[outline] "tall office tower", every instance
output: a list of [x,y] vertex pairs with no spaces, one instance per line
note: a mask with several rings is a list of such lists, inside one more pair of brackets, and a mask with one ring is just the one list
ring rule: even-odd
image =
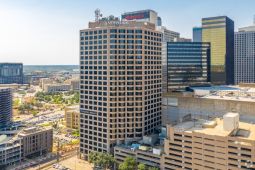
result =
[[193,42],[202,42],[202,28],[200,27],[194,27],[193,30]]
[[161,26],[162,22],[161,18],[159,17],[158,16],[157,12],[156,12],[153,10],[148,9],[146,10],[142,10],[130,12],[126,12],[121,15],[121,19],[127,21],[132,21],[145,22],[149,22],[155,24],[157,26]]
[[178,39],[180,38],[180,33],[173,31],[170,30],[163,26],[159,26],[158,25],[157,30],[161,32],[163,37],[162,38],[162,91],[163,93],[167,92],[167,42],[173,42]]
[[23,64],[21,63],[0,63],[0,84],[10,84],[14,83],[19,84],[23,84]]
[[204,18],[202,20],[202,42],[210,42],[211,44],[211,82],[214,84],[234,84],[234,23],[232,20],[225,16],[220,16],[216,17]]
[[10,88],[0,87],[0,127],[4,127],[10,123],[11,122],[12,114],[12,93]]
[[255,33],[255,22],[254,25],[242,28],[240,28],[238,33],[237,31],[235,34],[235,84],[244,83],[255,83]]
[[155,129],[161,125],[161,47],[161,33],[156,30],[154,24],[146,22],[126,21],[110,21],[97,20],[99,21],[89,23],[89,28],[80,31],[80,152],[82,157],[87,155],[91,151],[98,151],[111,152],[116,144],[126,143],[142,139],[143,136],[154,132]]
[[168,92],[175,90],[182,89],[189,86],[194,85],[202,85],[207,84],[210,80],[210,43],[196,42],[168,42],[167,45],[167,88]]

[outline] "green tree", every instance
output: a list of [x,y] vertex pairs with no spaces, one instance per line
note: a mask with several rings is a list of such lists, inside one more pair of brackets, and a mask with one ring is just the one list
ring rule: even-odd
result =
[[159,168],[155,167],[149,167],[148,170],[161,170]]
[[127,157],[124,161],[124,162],[119,165],[119,170],[135,170],[136,168],[136,164],[137,164],[135,159],[132,157]]
[[34,115],[32,116],[36,116],[38,113],[38,111],[33,110],[30,112]]
[[91,163],[95,165],[93,166],[97,166],[103,169],[111,168],[114,163],[115,163],[115,159],[114,158],[111,154],[99,152],[90,152],[88,156],[88,160],[90,164]]
[[145,164],[140,163],[137,167],[138,170],[146,170],[147,168]]
[[13,107],[17,108],[20,104],[20,99],[14,99],[13,103]]

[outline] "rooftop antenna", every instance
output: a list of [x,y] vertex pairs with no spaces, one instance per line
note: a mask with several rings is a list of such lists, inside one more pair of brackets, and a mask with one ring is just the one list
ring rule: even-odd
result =
[[254,14],[253,23],[255,26],[255,16]]
[[99,21],[102,16],[100,9],[96,9],[95,12],[95,20],[96,22]]

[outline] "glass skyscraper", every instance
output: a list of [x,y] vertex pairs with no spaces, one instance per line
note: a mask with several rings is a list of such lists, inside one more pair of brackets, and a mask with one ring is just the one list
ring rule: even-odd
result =
[[0,127],[3,127],[7,125],[11,122],[12,114],[12,92],[10,88],[8,88],[0,87]]
[[223,84],[234,84],[234,22],[229,18],[225,16],[219,16],[217,17],[203,18],[202,21],[202,42],[210,42],[211,46],[211,82],[214,84],[219,84],[217,85]]
[[23,84],[23,64],[21,63],[0,63],[0,84],[12,84],[14,83],[19,84]]
[[167,87],[169,92],[175,90],[179,89],[183,89],[188,86],[197,85],[202,85],[207,84],[210,80],[210,43],[194,42],[168,42],[167,45]]
[[193,42],[202,42],[202,28],[200,27],[194,27],[193,30]]

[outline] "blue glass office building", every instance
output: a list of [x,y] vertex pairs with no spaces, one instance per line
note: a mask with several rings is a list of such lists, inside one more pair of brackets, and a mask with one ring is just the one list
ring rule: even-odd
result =
[[193,42],[202,42],[202,28],[200,27],[194,27],[193,30]]
[[0,87],[0,127],[4,127],[10,123],[11,122],[12,112],[12,93],[10,88],[6,88]]
[[196,42],[168,42],[167,45],[167,90],[170,91],[182,89],[189,86],[198,85],[202,85],[210,83],[210,43]]
[[12,84],[14,83],[19,84],[23,84],[23,64],[21,63],[0,63],[0,84]]

